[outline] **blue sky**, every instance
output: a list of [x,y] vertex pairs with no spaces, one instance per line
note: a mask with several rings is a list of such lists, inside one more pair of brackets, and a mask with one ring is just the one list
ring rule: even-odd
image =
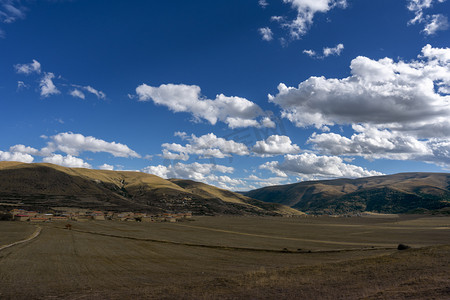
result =
[[121,170],[137,170],[165,177],[188,178],[235,190],[245,190],[273,184],[284,184],[303,180],[368,176],[414,171],[447,172],[450,167],[450,33],[448,19],[450,0],[353,0],[101,1],[34,1],[0,0],[0,98],[2,109],[0,121],[0,160],[55,163],[66,166]]

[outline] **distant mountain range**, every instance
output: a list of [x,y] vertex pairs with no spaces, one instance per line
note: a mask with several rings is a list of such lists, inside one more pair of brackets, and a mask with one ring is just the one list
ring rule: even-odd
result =
[[30,164],[14,162],[0,162],[0,210],[5,210],[18,206],[25,208],[45,210],[50,208],[69,207],[122,211],[144,211],[152,213],[189,211],[199,215],[231,214],[238,215],[300,215],[304,212],[322,214],[342,214],[366,211],[389,213],[425,212],[429,211],[450,212],[450,173],[409,173],[354,179],[343,179],[301,182],[293,184],[267,187],[240,194],[191,180],[173,179],[167,180],[154,175],[139,172],[121,171],[110,171],[62,167],[57,165],[41,163]]
[[57,165],[41,163],[31,164],[12,162],[0,162],[0,210],[6,210],[19,206],[30,209],[43,210],[51,208],[74,207],[89,209],[96,209],[122,211],[144,211],[152,213],[171,212],[191,212],[202,215],[228,214],[243,215],[269,215],[302,214],[298,211],[287,206],[275,203],[268,203],[249,198],[243,195],[194,181],[175,179],[167,180],[154,175],[139,172],[119,171],[110,171],[62,167]]
[[301,182],[293,184],[267,187],[250,191],[242,194],[262,201],[283,204],[309,213],[341,214],[368,211],[384,213],[398,213],[436,211],[450,213],[450,173],[400,173],[400,174],[354,179],[343,179]]

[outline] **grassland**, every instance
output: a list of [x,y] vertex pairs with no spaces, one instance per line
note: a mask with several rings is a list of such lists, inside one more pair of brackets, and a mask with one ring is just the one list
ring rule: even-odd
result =
[[[79,299],[183,298],[188,299],[387,299],[421,299],[426,298],[445,299],[450,293],[450,217],[379,216],[370,218],[344,218],[198,217],[195,221],[178,223],[139,223],[106,221],[73,223],[73,230],[64,229],[64,223],[43,223],[41,234],[31,241],[0,251],[0,299],[41,299],[56,298]],[[34,231],[35,226],[16,222],[0,222],[0,245],[25,238]],[[398,243],[406,243],[414,248],[403,251],[395,250]]]

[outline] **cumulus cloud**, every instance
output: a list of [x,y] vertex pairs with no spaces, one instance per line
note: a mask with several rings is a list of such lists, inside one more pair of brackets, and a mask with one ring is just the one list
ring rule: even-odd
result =
[[57,151],[60,151],[70,155],[77,156],[79,153],[87,151],[96,153],[97,152],[104,152],[109,153],[116,157],[131,157],[140,158],[139,154],[132,150],[126,145],[114,142],[109,142],[90,136],[84,136],[81,134],[77,134],[69,132],[61,133],[51,137],[50,140],[45,148],[40,151],[43,155]]
[[339,56],[343,50],[344,49],[344,45],[341,43],[332,48],[326,47],[323,50],[323,54],[326,58],[327,57],[331,55],[335,55]]
[[305,49],[304,51],[303,49],[303,53],[311,57],[316,57],[317,55],[317,54],[314,50],[308,49],[310,50]]
[[226,123],[230,128],[249,127],[259,127],[263,126],[261,122],[256,119],[264,118],[264,113],[258,105],[244,98],[238,97],[228,97],[222,94],[217,95],[214,100],[207,99],[201,96],[201,91],[200,86],[179,84],[164,84],[158,87],[154,87],[143,84],[136,88],[136,93],[140,101],[147,101],[151,100],[158,105],[164,105],[174,112],[187,112],[192,114],[196,120],[204,119],[214,125],[219,121]]
[[28,154],[35,155],[39,155],[39,150],[31,147],[20,144],[10,147],[9,152],[16,153]]
[[282,162],[274,161],[268,162],[260,166],[260,169],[266,169],[280,177],[286,177],[290,175],[300,176],[303,180],[320,179],[324,179],[344,177],[354,178],[363,177],[382,175],[382,173],[375,171],[370,171],[358,166],[350,164],[346,164],[340,157],[334,156],[321,156],[311,153],[305,153],[298,155],[286,154]]
[[432,163],[449,169],[450,111],[450,48],[435,48],[427,44],[415,61],[395,61],[388,58],[373,60],[366,57],[357,57],[351,63],[351,76],[341,79],[327,79],[323,77],[312,77],[301,83],[295,88],[280,84],[278,96],[269,96],[269,100],[281,106],[283,117],[287,118],[299,127],[314,126],[325,131],[330,131],[328,126],[339,125],[351,125],[354,133],[350,138],[334,133],[313,134],[308,141],[318,153],[333,155],[360,156],[369,159],[381,159],[414,160]]
[[258,30],[261,35],[262,39],[266,41],[271,41],[273,38],[273,34],[272,30],[268,27],[262,27],[264,28],[259,28]]
[[163,178],[177,178],[194,180],[229,190],[240,190],[245,189],[246,183],[244,180],[236,178],[232,178],[226,175],[216,175],[216,173],[233,173],[234,168],[215,164],[203,164],[195,162],[191,164],[177,163],[173,165],[163,166],[165,165],[149,166],[140,171],[156,175]]
[[100,170],[112,170],[110,171],[114,170],[114,166],[110,165],[105,163],[105,164],[102,165],[98,167]]
[[33,162],[34,158],[29,154],[17,152],[8,152],[0,151],[0,161],[15,161],[20,162],[29,163]]
[[449,27],[448,18],[445,16],[441,14],[436,14],[427,19],[427,22],[423,30],[423,32],[427,35],[432,35],[436,34],[437,31],[443,31],[448,29]]
[[264,140],[256,142],[252,149],[253,152],[260,156],[272,156],[277,155],[292,154],[300,152],[300,147],[297,145],[292,143],[291,139],[287,136],[273,135]]
[[414,18],[409,21],[408,25],[425,23],[424,28],[422,32],[427,35],[431,35],[435,34],[438,30],[445,30],[449,28],[448,20],[446,16],[441,14],[429,15],[424,13],[425,10],[430,8],[436,3],[442,3],[447,0],[408,0],[407,9],[415,14]]
[[352,125],[355,133],[349,138],[334,133],[320,134],[314,133],[307,142],[313,144],[314,149],[324,154],[352,156],[360,156],[370,160],[379,159],[412,160],[427,162],[436,164],[446,168],[450,168],[450,139],[438,139],[434,138],[425,140],[420,140],[413,136],[391,131],[386,129],[382,130],[372,127],[357,125]]
[[52,95],[60,94],[60,91],[58,90],[53,82],[53,78],[56,76],[54,74],[50,72],[51,73],[45,73],[41,80],[40,81],[40,95],[43,97],[48,97]]
[[[83,159],[76,157],[83,152],[104,152],[109,153],[116,157],[133,157],[140,158],[141,156],[126,145],[114,142],[109,142],[89,136],[86,137],[80,134],[76,134],[69,132],[64,132],[51,137],[41,136],[48,140],[46,147],[39,150],[35,148],[27,146],[21,144],[15,145],[9,148],[9,152],[4,152],[0,151],[0,160],[12,160],[26,162],[31,162],[34,160],[33,156],[42,156],[44,162],[52,163],[68,167],[76,167],[91,168],[90,164],[84,162]],[[112,170],[113,166],[105,164],[98,169]],[[65,155],[57,154],[58,151],[67,154]]]
[[31,63],[25,64],[17,64],[13,66],[18,74],[23,74],[28,75],[34,73],[40,74],[41,72],[41,65],[38,61],[33,59]]
[[291,183],[289,179],[285,177],[275,177],[261,178],[257,176],[252,174],[247,178],[245,180],[249,189],[254,189],[269,186],[279,185]]
[[347,0],[283,0],[284,3],[290,4],[293,9],[297,12],[297,17],[293,20],[286,21],[286,18],[280,17],[272,18],[272,20],[280,21],[281,25],[289,30],[290,35],[292,39],[300,39],[304,35],[305,35],[313,23],[314,16],[318,13],[325,13],[336,7],[346,8],[347,4]]
[[245,187],[247,186],[246,182],[240,179],[232,178],[228,176],[224,175],[219,176],[213,175],[209,175],[206,182],[209,184],[216,186],[223,189],[230,190],[241,190]]
[[303,53],[313,58],[317,58],[322,59],[332,55],[335,56],[339,56],[342,52],[344,48],[344,45],[341,43],[333,47],[324,47],[322,51],[322,55],[317,55],[319,54],[315,51],[310,49],[311,50],[303,50]]
[[83,159],[75,157],[71,155],[63,156],[59,154],[53,154],[50,156],[42,158],[44,162],[49,163],[60,165],[65,167],[78,168],[92,168],[91,165],[83,161]]
[[162,145],[163,149],[163,157],[167,159],[175,159],[188,160],[190,155],[197,155],[201,158],[208,158],[212,157],[219,158],[229,157],[233,154],[240,155],[248,155],[249,151],[246,145],[244,144],[218,137],[215,134],[211,133],[198,137],[193,134],[188,138],[184,133],[175,133],[190,142],[185,145],[173,143],[166,143]]
[[140,171],[156,175],[165,178],[178,178],[195,180],[204,182],[208,180],[208,176],[216,172],[219,173],[233,173],[234,169],[223,165],[211,164],[203,164],[196,162],[191,164],[177,163],[173,165],[164,166],[164,165],[153,166],[149,166]]
[[279,93],[275,96],[269,95],[269,101],[278,104],[282,109],[282,116],[288,119],[300,127],[313,125],[319,128],[327,125],[365,123],[381,126],[400,131],[415,131],[421,136],[449,135],[450,129],[450,122],[448,117],[450,113],[450,96],[444,92],[450,87],[450,49],[434,48],[428,45],[423,48],[418,60],[410,62],[400,61],[396,62],[388,58],[374,60],[360,56],[351,61],[351,76],[343,79],[327,79],[323,77],[311,77],[296,87],[287,87],[284,83],[278,86]]
[[405,160],[432,154],[432,152],[425,141],[421,141],[411,136],[406,136],[399,133],[392,132],[386,129],[382,130],[372,127],[358,125],[354,125],[353,128],[357,133],[354,134],[349,138],[333,133],[314,134],[309,138],[308,143],[314,144],[314,148],[322,153],[334,155],[338,155],[361,156],[367,159],[377,159],[381,158]]

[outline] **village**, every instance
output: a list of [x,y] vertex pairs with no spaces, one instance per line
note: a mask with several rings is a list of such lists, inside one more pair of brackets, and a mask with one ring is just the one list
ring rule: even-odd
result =
[[95,211],[86,210],[82,211],[63,211],[56,213],[41,213],[34,211],[29,211],[22,209],[14,209],[9,212],[11,214],[13,221],[30,222],[46,222],[69,221],[85,222],[90,221],[107,221],[140,222],[177,222],[193,218],[191,212],[179,213],[164,213],[156,215],[151,215],[146,213],[136,212],[124,212],[102,211],[99,210]]

